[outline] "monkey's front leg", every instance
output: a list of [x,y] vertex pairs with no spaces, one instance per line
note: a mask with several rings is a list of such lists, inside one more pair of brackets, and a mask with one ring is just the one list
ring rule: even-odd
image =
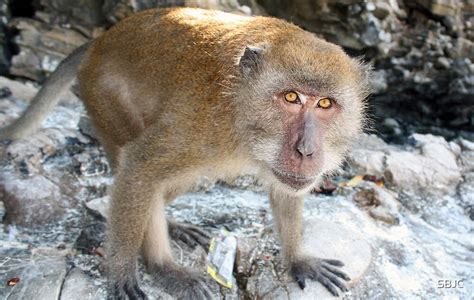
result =
[[289,266],[289,272],[303,290],[306,285],[306,279],[310,279],[318,281],[322,284],[335,296],[339,295],[338,289],[346,292],[348,290],[342,280],[351,280],[348,276],[337,267],[344,266],[342,262],[338,260],[317,258],[302,253],[300,246],[301,242],[302,226],[302,213],[304,200],[302,196],[294,196],[272,191],[269,195],[277,232],[279,233],[282,245],[284,258]]

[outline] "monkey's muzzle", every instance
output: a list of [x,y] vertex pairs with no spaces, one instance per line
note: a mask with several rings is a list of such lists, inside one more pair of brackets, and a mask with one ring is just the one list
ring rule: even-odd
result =
[[310,177],[299,174],[295,174],[282,171],[274,169],[272,169],[272,171],[276,178],[281,182],[295,189],[302,189],[312,184],[315,179],[314,177]]

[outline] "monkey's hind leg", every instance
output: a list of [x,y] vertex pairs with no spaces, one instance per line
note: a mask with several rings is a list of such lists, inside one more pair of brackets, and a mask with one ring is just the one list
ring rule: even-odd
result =
[[[211,293],[206,285],[204,277],[196,272],[181,266],[174,262],[172,257],[168,234],[167,222],[164,211],[165,201],[161,199],[155,203],[150,220],[143,246],[143,252],[148,271],[155,279],[158,285],[162,287],[166,292],[178,299],[212,299]],[[181,225],[171,222],[171,231],[175,231],[184,228],[186,232],[191,232],[204,243],[204,238],[199,235],[192,226]]]
[[177,222],[173,220],[168,218],[168,229],[170,237],[177,242],[179,240],[183,242],[187,245],[193,248],[198,246],[202,246],[207,252],[211,236],[206,232],[198,227],[193,225],[183,224]]

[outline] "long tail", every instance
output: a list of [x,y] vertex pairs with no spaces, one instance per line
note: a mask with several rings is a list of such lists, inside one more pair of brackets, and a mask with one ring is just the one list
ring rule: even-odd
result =
[[31,103],[19,118],[10,125],[5,128],[0,130],[0,140],[15,140],[23,138],[34,132],[41,124],[48,114],[56,105],[61,97],[67,90],[76,76],[83,54],[85,53],[90,43],[89,42],[76,49],[66,58],[62,61],[54,72],[49,76],[36,96],[32,99]]

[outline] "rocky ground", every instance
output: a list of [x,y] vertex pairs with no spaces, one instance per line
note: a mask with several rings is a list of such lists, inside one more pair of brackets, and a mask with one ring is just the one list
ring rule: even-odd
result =
[[[278,1],[256,0],[26,0],[0,1],[0,128],[17,118],[36,92],[39,85],[73,49],[102,33],[115,23],[136,11],[158,6],[186,5],[217,9],[247,15],[271,15],[289,20],[341,46],[353,56],[362,56],[374,66],[375,72],[372,81],[374,92],[369,101],[374,135],[366,134],[355,147],[339,176],[332,179],[338,188],[325,188],[308,196],[305,206],[304,246],[307,252],[319,256],[340,259],[346,263],[344,270],[351,276],[350,291],[341,298],[350,299],[474,299],[474,5],[469,0],[398,0],[382,1],[320,0]],[[107,190],[114,180],[80,101],[71,91],[45,122],[42,129],[28,139],[0,146],[0,299],[105,299],[103,243],[108,201]],[[203,180],[193,193],[182,196],[168,208],[168,214],[179,221],[198,225],[216,236],[224,226],[237,236],[239,252],[234,272],[237,285],[232,289],[226,289],[209,279],[209,284],[217,299],[312,299],[332,298],[319,283],[310,284],[303,293],[287,276],[278,255],[280,250],[274,234],[267,197],[251,177],[243,177],[233,182],[215,183]],[[192,248],[179,241],[173,241],[174,257],[183,264],[205,272],[206,252],[200,247]],[[140,273],[143,287],[154,298],[171,298],[154,285],[142,268]]]
[[[339,186],[329,195],[314,193],[307,197],[305,208],[304,246],[306,253],[343,260],[347,265],[343,268],[351,277],[350,292],[344,295],[345,299],[383,299],[392,298],[415,299],[473,299],[473,285],[474,241],[473,237],[474,203],[474,143],[461,138],[448,142],[440,136],[414,134],[404,146],[387,143],[373,135],[364,135],[356,146],[340,176],[332,180]],[[0,299],[105,299],[103,242],[108,199],[106,192],[113,180],[102,150],[94,138],[82,106],[73,94],[69,94],[45,122],[43,128],[30,138],[1,146],[0,211],[3,216],[0,232]],[[272,220],[267,198],[250,176],[229,183],[203,182],[194,192],[181,197],[168,208],[168,214],[179,221],[198,225],[216,235],[223,226],[237,236],[239,252],[234,272],[237,284],[233,289],[226,289],[208,279],[216,299],[311,299],[332,298],[319,283],[311,283],[303,293],[287,276],[278,255],[280,249],[272,228]],[[16,118],[37,90],[34,86],[0,77],[0,127]],[[202,247],[191,248],[180,241],[173,241],[174,256],[181,263],[205,272],[206,252]],[[143,269],[140,273],[145,290],[154,298],[172,298],[156,287]],[[439,288],[440,280],[446,280],[457,287]]]

